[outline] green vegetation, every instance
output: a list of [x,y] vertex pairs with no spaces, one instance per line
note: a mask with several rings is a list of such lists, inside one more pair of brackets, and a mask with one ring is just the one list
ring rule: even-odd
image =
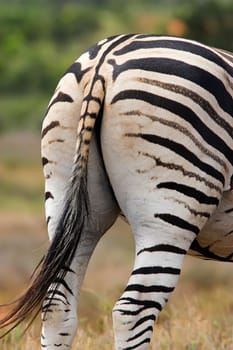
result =
[[100,39],[113,34],[128,32],[146,32],[159,34],[164,33],[175,35],[181,35],[199,40],[211,45],[229,50],[233,50],[232,34],[233,30],[233,2],[229,0],[197,0],[190,2],[182,0],[163,0],[159,1],[147,0],[116,1],[112,0],[82,0],[78,1],[66,0],[0,0],[0,95],[0,131],[21,128],[33,128],[40,129],[41,121],[48,101],[60,77],[71,63],[85,50]]

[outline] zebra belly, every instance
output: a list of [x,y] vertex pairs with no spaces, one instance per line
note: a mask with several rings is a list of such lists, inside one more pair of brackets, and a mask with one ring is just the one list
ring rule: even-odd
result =
[[211,259],[223,261],[233,261],[233,191],[228,191],[223,193],[222,199],[218,208],[206,224],[192,244],[188,254],[199,257],[205,259]]

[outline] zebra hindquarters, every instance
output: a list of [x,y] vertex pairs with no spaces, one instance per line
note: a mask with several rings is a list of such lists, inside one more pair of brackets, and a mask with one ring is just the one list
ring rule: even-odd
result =
[[175,288],[181,269],[184,257],[197,233],[199,229],[196,223],[190,223],[191,218],[184,215],[175,215],[175,211],[168,207],[169,203],[161,198],[155,196],[154,200],[147,200],[148,193],[145,192],[144,197],[141,193],[141,199],[127,198],[127,205],[131,207],[126,212],[126,217],[131,225],[135,240],[136,250],[134,268],[124,292],[115,305],[113,311],[113,316],[116,350],[128,349],[147,350],[152,336],[154,324],[164,306],[168,300],[171,293]]
[[[89,220],[88,227],[83,227],[83,231],[72,262],[70,267],[64,262],[62,269],[65,273],[65,277],[57,279],[49,288],[42,309],[42,330],[41,343],[42,349],[54,350],[58,348],[62,350],[70,349],[76,330],[78,322],[77,311],[80,290],[89,260],[99,239],[114,222],[118,215],[119,211],[107,179],[99,152],[95,137],[93,137],[90,147],[90,154],[88,164],[87,188],[89,196]],[[44,168],[45,184],[45,200],[46,216],[50,241],[54,240],[55,234],[66,199],[67,194],[71,181],[73,162],[77,137],[77,128],[80,110],[83,97],[75,79],[68,76],[64,76],[51,102],[44,120],[42,132],[42,160]],[[75,204],[81,206],[78,198]]]
[[[162,127],[151,118],[146,117],[148,107],[146,103],[138,102],[122,101],[118,108],[107,107],[103,117],[101,139],[105,166],[117,200],[133,231],[136,247],[136,254],[134,268],[124,293],[113,308],[113,316],[116,350],[147,350],[152,334],[154,323],[176,285],[184,257],[190,246],[215,209],[221,194],[221,185],[210,174],[205,173],[204,160],[201,150],[194,147],[190,150],[190,140],[186,145],[187,137],[180,138],[179,131],[172,130],[172,141],[169,136],[169,126],[164,122]],[[200,159],[196,163],[192,159]]]

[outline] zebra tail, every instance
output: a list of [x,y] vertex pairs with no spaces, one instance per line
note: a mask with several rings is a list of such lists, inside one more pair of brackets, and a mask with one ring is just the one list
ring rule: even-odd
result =
[[[89,207],[90,209],[87,188],[87,167],[89,147],[96,119],[100,113],[104,98],[105,93],[104,84],[95,84],[97,80],[93,79],[86,94],[84,93],[84,97],[81,110],[81,114],[78,126],[77,135],[76,151],[73,163],[72,175],[69,185],[63,210],[55,232],[54,237],[47,252],[34,273],[31,284],[23,295],[13,303],[15,305],[11,310],[4,318],[0,319],[0,329],[4,329],[0,337],[2,338],[22,322],[26,319],[30,319],[30,325],[40,312],[44,299],[46,298],[48,289],[55,291],[68,272],[83,233],[88,224],[90,218]],[[49,308],[50,304],[46,302],[46,309],[42,308],[44,313]],[[96,86],[102,87],[96,91]]]

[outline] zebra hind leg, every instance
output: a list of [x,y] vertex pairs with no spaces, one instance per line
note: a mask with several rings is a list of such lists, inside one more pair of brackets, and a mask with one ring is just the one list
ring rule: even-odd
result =
[[183,259],[194,237],[192,233],[187,230],[178,229],[158,221],[153,225],[148,222],[133,229],[136,245],[136,255],[134,268],[124,293],[114,306],[113,313],[113,320],[116,350],[147,350],[152,336],[154,324],[165,304],[168,300],[170,294],[175,288],[180,272]]
[[60,279],[58,288],[54,289],[52,285],[48,291],[48,292],[42,308],[42,321],[41,348],[44,349],[53,350],[58,348],[62,350],[70,349],[74,337],[78,326],[77,309],[79,294],[82,283],[89,260],[98,241],[99,236],[95,237],[92,232],[87,232],[84,239],[82,239],[79,246],[74,259],[70,267],[63,267],[68,271],[64,279]]
[[[41,344],[41,349],[56,350],[54,349],[65,350],[70,349],[77,327],[78,322],[77,313],[77,308],[79,300],[79,293],[89,260],[99,240],[116,219],[119,213],[119,209],[114,197],[104,170],[96,142],[95,137],[93,137],[90,147],[90,152],[88,166],[88,190],[90,201],[90,211],[91,215],[89,224],[84,228],[73,260],[71,266],[62,266],[67,273],[64,279],[55,280],[53,285],[50,286],[43,304]],[[53,161],[47,161],[44,168],[46,183],[46,213],[48,225],[48,231],[51,242],[52,241],[63,204],[67,185],[70,176],[69,172],[71,167],[68,157],[64,157],[57,160],[51,146],[48,148],[44,148],[43,153],[47,160],[53,159]],[[62,148],[60,154],[63,155]],[[57,284],[58,288],[54,288]]]

